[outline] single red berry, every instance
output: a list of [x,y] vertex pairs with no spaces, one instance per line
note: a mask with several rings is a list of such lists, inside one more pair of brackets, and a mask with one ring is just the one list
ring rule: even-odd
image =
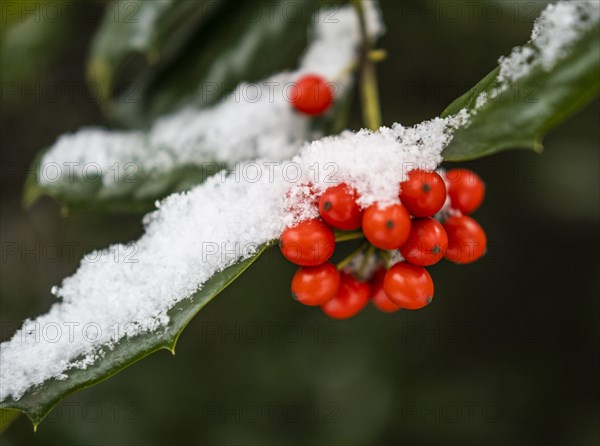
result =
[[446,180],[448,184],[448,193],[450,197],[451,206],[465,214],[469,214],[477,210],[483,201],[485,193],[485,185],[479,176],[473,171],[466,169],[459,168],[450,170],[446,173]]
[[443,226],[433,218],[429,217],[421,219],[413,219],[411,230],[408,241],[399,249],[405,260],[415,265],[424,266],[432,265],[440,261],[446,252],[448,245],[448,238]]
[[355,190],[343,183],[327,189],[320,198],[319,203],[319,211],[323,220],[335,228],[342,230],[355,230],[360,228],[362,220],[362,212],[356,201],[358,197]]
[[290,98],[295,108],[299,111],[308,115],[314,116],[322,113],[330,107],[333,101],[334,91],[330,84],[322,77],[315,75],[306,75],[298,80],[293,86],[290,93]]
[[365,236],[371,244],[380,249],[389,250],[398,248],[405,243],[409,236],[411,225],[411,220],[408,212],[405,207],[400,204],[395,204],[384,208],[380,208],[377,203],[366,209],[363,216],[362,225]]
[[295,226],[286,229],[281,235],[279,245],[284,256],[290,261],[301,266],[316,266],[325,262],[330,258],[334,251],[335,245],[335,238],[332,229],[322,221],[318,219],[313,219],[302,222]]
[[429,304],[433,298],[434,290],[434,285],[430,275],[423,267],[410,264],[405,262],[401,262],[391,267],[385,276],[383,288],[390,300],[403,308],[413,310],[422,308]]
[[435,172],[429,172],[418,169],[408,172],[408,179],[401,183],[401,188],[400,199],[402,203],[413,216],[418,217],[427,217],[436,214],[444,205],[446,198],[446,186],[444,181],[440,175]]
[[340,275],[338,269],[331,262],[327,262],[321,265],[312,267],[302,267],[297,270],[292,280],[291,286],[292,296],[301,303],[311,306],[320,306],[336,296],[340,283]]
[[382,268],[375,273],[373,278],[371,281],[372,296],[371,299],[373,303],[376,308],[383,312],[389,313],[397,311],[401,309],[401,307],[392,302],[387,295],[383,289],[383,284],[385,276],[387,271]]
[[350,274],[346,273],[341,273],[341,279],[337,295],[322,306],[321,307],[324,313],[335,319],[347,319],[359,313],[368,303],[371,291],[368,283],[359,281]]
[[455,263],[464,264],[471,263],[479,259],[486,253],[487,241],[485,233],[481,226],[472,218],[467,216],[455,216],[448,219],[444,225],[448,238],[448,248],[445,255],[445,258]]

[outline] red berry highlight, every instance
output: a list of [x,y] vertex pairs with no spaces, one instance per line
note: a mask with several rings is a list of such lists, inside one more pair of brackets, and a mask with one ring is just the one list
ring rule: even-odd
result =
[[342,230],[355,230],[361,227],[362,219],[362,212],[356,201],[358,197],[356,191],[343,183],[327,189],[320,198],[319,203],[319,211],[323,220],[335,228]]
[[387,295],[383,289],[383,284],[385,276],[387,272],[385,269],[380,269],[375,273],[373,278],[371,282],[372,296],[371,300],[374,306],[379,310],[386,313],[390,313],[395,312],[401,309],[401,307],[392,302]]
[[481,226],[472,218],[467,216],[454,216],[447,220],[444,225],[448,238],[448,248],[445,255],[446,259],[459,264],[466,264],[471,263],[479,259],[485,254],[487,246],[487,241],[485,233]]
[[313,219],[302,222],[295,226],[286,229],[281,235],[279,244],[282,254],[290,261],[301,266],[316,266],[328,261],[334,251],[335,245],[335,238],[332,229],[322,221],[318,219]]
[[385,276],[383,288],[386,294],[391,301],[405,309],[414,310],[422,308],[426,306],[431,302],[434,292],[434,286],[430,274],[422,267],[409,264],[410,263],[402,262],[391,267]]
[[448,237],[444,228],[439,222],[432,218],[428,217],[423,219],[413,219],[412,226],[408,241],[399,249],[405,260],[415,265],[424,266],[432,265],[440,261],[445,254],[448,247]]
[[365,236],[371,244],[380,249],[389,250],[398,248],[405,243],[408,238],[410,232],[411,224],[410,216],[405,207],[400,204],[395,204],[381,209],[376,203],[368,208],[367,208],[363,216],[362,225]]
[[448,183],[448,192],[452,207],[460,211],[464,214],[470,214],[479,208],[484,199],[485,191],[485,185],[479,176],[473,171],[466,169],[459,168],[450,170],[446,173],[446,179]]
[[292,88],[290,94],[290,98],[293,105],[297,110],[305,114],[312,116],[318,115],[326,111],[331,105],[333,101],[334,91],[330,84],[322,77],[315,75],[308,75],[299,79]]
[[334,297],[335,297],[338,291],[340,283],[340,275],[338,269],[331,263],[327,262],[321,265],[312,267],[302,267],[297,270],[292,280],[291,289],[293,297],[300,302],[309,306],[319,306],[324,304]]
[[337,295],[326,303],[321,306],[322,311],[327,315],[335,319],[347,319],[352,317],[359,313],[367,304],[369,300],[371,290],[369,284],[365,282],[360,282],[350,274],[346,273],[341,273],[341,279],[339,289]]
[[419,217],[428,217],[437,213],[443,206],[445,202],[447,193],[445,183],[441,176],[435,172],[429,172],[419,169],[409,171],[407,180],[401,183],[401,188],[400,199],[412,216]]

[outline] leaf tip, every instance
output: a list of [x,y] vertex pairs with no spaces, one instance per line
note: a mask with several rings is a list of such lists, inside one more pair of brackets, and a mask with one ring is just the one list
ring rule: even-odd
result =
[[175,348],[176,350],[176,340],[174,340],[173,343],[165,345],[162,346],[162,349],[164,349],[171,353],[174,357],[176,353]]

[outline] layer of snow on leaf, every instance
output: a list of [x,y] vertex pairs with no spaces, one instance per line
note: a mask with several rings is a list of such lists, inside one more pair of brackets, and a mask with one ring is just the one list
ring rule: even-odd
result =
[[[348,6],[321,10],[315,18],[312,41],[302,58],[296,71],[281,73],[254,84],[242,83],[229,95],[212,107],[200,110],[189,108],[158,119],[148,133],[106,130],[101,128],[84,128],[75,133],[62,135],[44,156],[40,168],[40,181],[47,184],[71,179],[71,176],[87,176],[85,169],[102,172],[105,185],[116,185],[114,170],[119,169],[122,174],[118,178],[126,178],[132,162],[138,170],[167,172],[178,166],[220,162],[231,163],[262,157],[274,160],[286,159],[297,153],[303,143],[318,136],[311,128],[310,119],[294,110],[289,101],[290,88],[299,77],[307,73],[319,74],[333,83],[339,97],[352,85],[352,67],[356,62],[361,37],[358,17],[353,7]],[[364,11],[370,36],[377,39],[384,31],[376,2],[369,1]],[[54,172],[64,174],[57,177]]]
[[559,60],[567,55],[573,44],[580,35],[598,23],[600,16],[600,1],[596,0],[589,1],[577,1],[567,2],[563,1],[547,6],[535,22],[528,46],[514,48],[509,56],[499,58],[500,68],[498,79],[501,91],[508,84],[513,83],[525,76],[534,68],[540,66],[546,71],[550,71]]
[[[186,193],[172,195],[161,202],[158,209],[144,218],[145,234],[132,245],[115,245],[84,258],[77,272],[52,290],[60,300],[47,313],[33,320],[27,320],[13,338],[0,346],[0,399],[19,398],[30,388],[52,378],[65,380],[69,369],[89,367],[121,338],[164,329],[169,322],[168,310],[176,303],[193,295],[211,276],[255,252],[258,246],[277,238],[285,227],[315,216],[314,198],[332,184],[346,182],[357,189],[363,205],[398,202],[399,183],[406,178],[406,172],[418,167],[433,171],[442,160],[441,152],[451,139],[453,130],[464,123],[464,113],[457,117],[433,120],[408,128],[398,125],[373,132],[365,130],[322,139],[307,145],[292,160],[276,163],[270,161],[250,162],[231,172],[218,174]],[[54,334],[57,326],[60,337]]]

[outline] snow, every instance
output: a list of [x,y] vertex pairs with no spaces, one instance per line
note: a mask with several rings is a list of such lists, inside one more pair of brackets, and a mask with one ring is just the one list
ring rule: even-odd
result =
[[[296,71],[279,73],[259,82],[241,84],[229,95],[213,106],[205,109],[188,108],[158,119],[147,133],[135,131],[111,131],[96,127],[84,128],[74,133],[61,136],[43,157],[40,166],[40,182],[49,184],[72,179],[71,176],[86,177],[86,169],[104,173],[102,177],[106,186],[116,185],[115,175],[120,172],[119,178],[127,178],[133,162],[137,171],[169,172],[178,166],[241,161],[264,157],[273,160],[282,160],[294,156],[306,141],[319,137],[311,127],[309,118],[296,112],[289,104],[290,88],[297,79],[308,73],[318,74],[332,82],[338,98],[351,87],[353,74],[352,67],[356,62],[361,37],[357,15],[351,6],[325,9],[317,13],[311,43],[303,56]],[[369,33],[375,39],[384,32],[376,2],[366,2],[365,14]]]
[[[576,1],[568,2],[564,1],[548,5],[535,22],[533,28],[530,40],[526,45],[514,48],[510,55],[499,59],[500,68],[497,79],[499,86],[489,95],[493,99],[504,91],[512,84],[525,77],[534,69],[540,67],[547,72],[551,70],[559,60],[569,53],[572,46],[582,34],[589,30],[600,21],[600,1],[596,0],[590,1]],[[488,96],[483,93],[477,99],[476,109],[481,107],[488,101]]]
[[[432,170],[442,161],[441,152],[451,138],[452,130],[463,122],[463,117],[432,120],[407,129],[398,124],[375,132],[364,130],[321,139],[305,146],[300,154],[288,161],[278,162],[264,160],[240,164],[233,171],[218,174],[186,193],[172,195],[161,202],[159,208],[144,218],[145,233],[136,243],[130,261],[125,261],[126,256],[115,257],[114,252],[124,253],[132,246],[116,245],[85,258],[77,272],[52,291],[61,299],[44,315],[26,322],[11,340],[2,344],[0,352],[0,399],[21,397],[26,390],[51,378],[64,378],[65,370],[88,367],[120,338],[158,330],[169,322],[168,310],[176,303],[191,296],[215,273],[253,254],[259,245],[277,238],[285,227],[316,215],[315,207],[306,205],[307,184],[312,183],[313,193],[318,194],[333,184],[344,181],[356,188],[361,197],[360,203],[365,207],[375,202],[398,202],[398,186],[409,170],[419,167]],[[39,335],[49,326],[59,327],[62,335],[58,338]],[[68,323],[77,321],[77,325],[67,333]],[[33,327],[34,335],[25,334]]]

